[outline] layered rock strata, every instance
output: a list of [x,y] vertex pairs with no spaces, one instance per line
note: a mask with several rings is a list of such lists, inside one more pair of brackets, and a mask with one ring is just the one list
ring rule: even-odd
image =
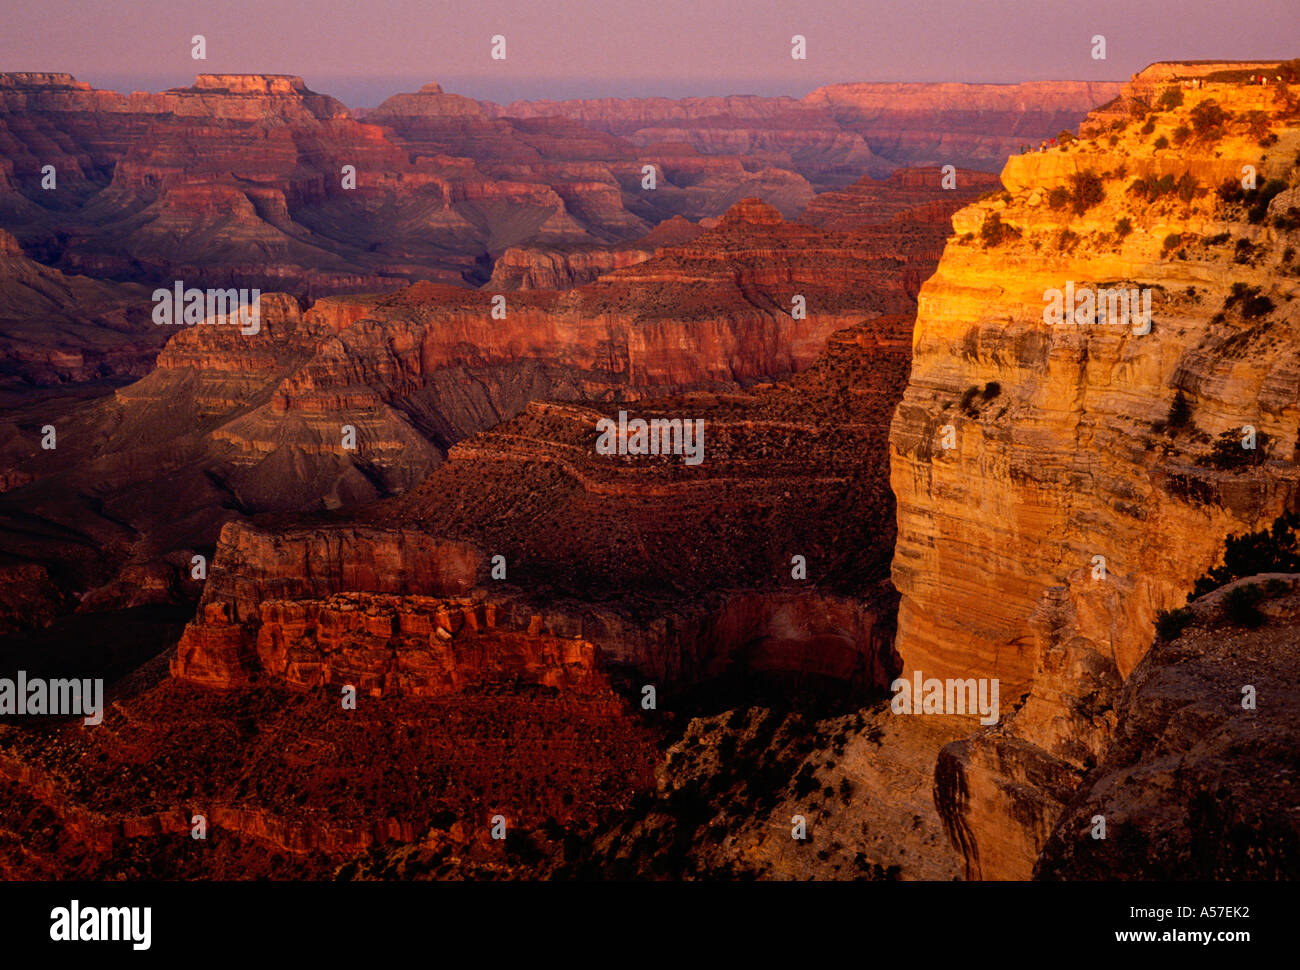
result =
[[[1147,651],[1157,611],[1179,605],[1197,578],[1221,556],[1225,536],[1270,522],[1296,493],[1300,382],[1296,361],[1296,227],[1282,195],[1300,147],[1300,90],[1212,80],[1184,91],[1182,105],[1164,111],[1144,99],[1141,74],[1127,96],[1141,103],[1142,117],[1086,122],[1094,137],[1010,159],[1001,175],[1005,192],[960,211],[938,271],[921,290],[910,381],[891,430],[891,482],[898,501],[899,532],[892,577],[901,595],[897,646],[906,670],[934,677],[998,678],[1004,707],[1003,723],[946,749],[936,772],[936,798],[970,876],[1025,878],[1082,773],[1100,757],[1114,727],[1114,692]],[[1117,287],[1151,294],[1150,332],[1139,317],[1119,318],[1118,305],[1083,310],[1075,323],[1051,323],[1050,305],[1064,294]],[[1258,190],[1241,190],[1254,172]]]

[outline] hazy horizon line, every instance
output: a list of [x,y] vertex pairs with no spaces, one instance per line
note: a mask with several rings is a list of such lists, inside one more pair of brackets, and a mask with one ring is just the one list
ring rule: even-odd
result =
[[577,76],[519,76],[508,78],[460,75],[431,76],[408,74],[380,75],[318,75],[315,79],[303,73],[279,71],[243,71],[210,69],[194,71],[182,77],[175,74],[118,74],[95,72],[85,75],[70,70],[28,70],[0,71],[0,73],[66,73],[97,90],[110,90],[120,94],[153,93],[190,86],[199,74],[274,75],[300,77],[314,93],[331,96],[353,109],[371,109],[390,96],[417,92],[425,84],[438,82],[445,92],[504,106],[513,102],[653,98],[676,99],[728,97],[787,97],[798,100],[823,87],[850,84],[890,84],[913,85],[954,84],[997,86],[1039,83],[1125,84],[1130,77],[1116,78],[1024,77],[1013,80],[960,79],[951,77],[911,78],[862,78],[812,81],[802,92],[781,81],[739,77],[733,78],[630,77],[625,79],[594,79]]

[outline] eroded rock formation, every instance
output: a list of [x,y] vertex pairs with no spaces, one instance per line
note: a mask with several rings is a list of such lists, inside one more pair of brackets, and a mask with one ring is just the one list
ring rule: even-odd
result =
[[[906,670],[934,677],[999,678],[1004,707],[1003,722],[945,750],[936,773],[936,798],[971,877],[1026,877],[1080,777],[1103,753],[1114,725],[1114,694],[1150,645],[1156,611],[1179,605],[1196,579],[1221,556],[1225,536],[1271,522],[1295,492],[1300,373],[1296,366],[1296,223],[1275,195],[1294,177],[1300,113],[1296,87],[1212,80],[1184,91],[1182,105],[1162,111],[1144,98],[1141,74],[1128,94],[1143,116],[1086,121],[1089,137],[1046,152],[1012,156],[1001,175],[1006,191],[960,211],[953,221],[958,234],[920,295],[911,379],[891,429],[891,480],[898,503],[899,531],[892,576],[901,596],[897,646]],[[1044,308],[1066,289],[1124,288],[1152,294],[1151,329],[1107,305],[1082,322],[1048,323]],[[1241,194],[1247,165],[1258,175],[1257,191]]]

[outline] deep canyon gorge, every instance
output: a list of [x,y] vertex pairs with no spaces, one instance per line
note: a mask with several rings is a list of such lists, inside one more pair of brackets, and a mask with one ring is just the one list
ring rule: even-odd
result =
[[[478,101],[431,83],[358,111],[288,75],[202,74],[188,87],[120,95],[56,73],[0,73],[0,673],[105,678],[104,722],[0,717],[0,877],[11,879],[1274,879],[1300,876],[1300,692],[1293,681],[1300,619],[1300,303],[1300,78],[1295,61],[1155,63],[1126,82],[830,84],[803,96]],[[156,325],[150,293],[173,284],[260,289],[259,327]],[[1000,713],[895,713],[891,684],[916,677],[1000,684]],[[703,460],[598,448],[598,428],[623,414],[651,422],[700,421]],[[1102,302],[1051,323],[1047,293],[1145,292],[1147,328],[1108,320]]]

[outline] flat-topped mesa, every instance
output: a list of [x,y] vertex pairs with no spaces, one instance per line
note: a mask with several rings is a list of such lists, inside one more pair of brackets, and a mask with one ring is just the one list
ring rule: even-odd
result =
[[282,95],[311,93],[300,76],[271,74],[198,74],[191,89],[198,90],[212,90],[224,93],[246,95]]
[[289,75],[247,74],[199,74],[192,86],[169,89],[157,95],[132,95],[132,102],[154,100],[165,110],[173,110],[183,115],[211,114],[219,118],[242,121],[263,121],[269,116],[277,116],[290,121],[324,121],[350,118],[350,112],[340,101],[309,89],[301,77]]
[[0,72],[0,89],[7,88],[68,88],[85,91],[91,90],[90,83],[77,81],[72,74],[63,72]]
[[938,806],[971,877],[1024,879],[1084,769],[1103,752],[1114,723],[1109,700],[1148,650],[1158,612],[1179,606],[1197,578],[1221,559],[1225,536],[1266,527],[1295,497],[1300,471],[1294,460],[1300,411],[1297,221],[1290,208],[1300,139],[1300,84],[1259,86],[1212,70],[1198,87],[1172,85],[1182,103],[1083,126],[1097,135],[1009,159],[1001,176],[1005,189],[959,211],[939,267],[920,292],[910,381],[891,427],[891,483],[898,502],[898,534],[892,576],[900,595],[898,646],[906,676],[998,678],[1005,707],[1000,725],[946,748],[935,777]]
[[1127,92],[1140,97],[1148,97],[1172,83],[1195,79],[1205,79],[1213,75],[1240,72],[1265,75],[1271,80],[1275,79],[1281,60],[1235,60],[1162,61],[1153,63],[1132,76],[1127,87]]

